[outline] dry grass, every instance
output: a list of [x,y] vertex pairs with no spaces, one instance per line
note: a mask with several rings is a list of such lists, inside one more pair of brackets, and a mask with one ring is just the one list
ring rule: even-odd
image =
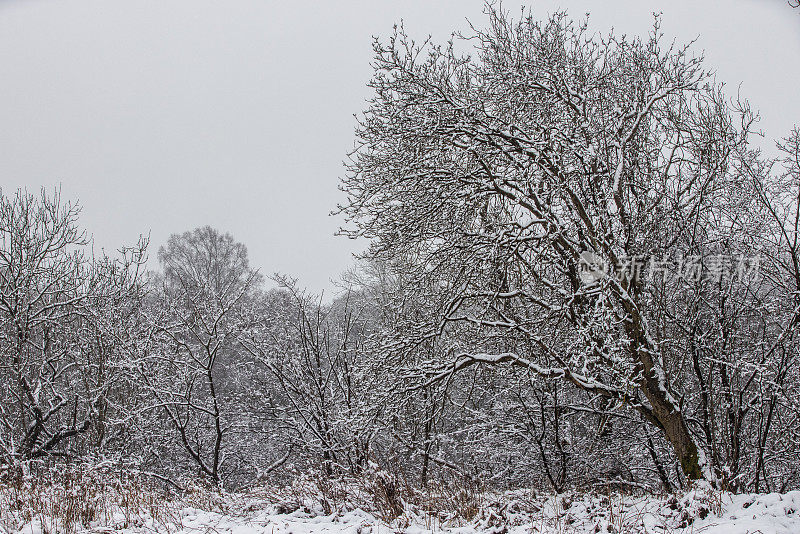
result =
[[318,473],[297,473],[289,485],[282,487],[262,487],[253,490],[251,496],[274,504],[278,513],[289,513],[299,510],[309,513],[321,513],[327,515],[358,509],[367,511],[383,522],[401,527],[416,522],[428,525],[453,524],[466,524],[475,519],[484,504],[485,493],[480,485],[460,477],[444,478],[433,480],[423,489],[416,488],[402,473],[381,469],[374,465],[357,476],[327,477]]
[[310,515],[338,515],[357,509],[367,511],[391,529],[398,531],[415,524],[435,533],[449,527],[469,526],[481,531],[502,534],[523,524],[530,533],[570,534],[594,525],[595,532],[622,533],[644,533],[646,521],[665,533],[691,527],[696,519],[703,519],[710,513],[719,514],[723,508],[724,493],[704,487],[693,488],[684,494],[667,497],[624,492],[618,488],[558,495],[538,494],[534,491],[492,492],[467,479],[456,477],[431,481],[425,489],[414,488],[404,476],[373,466],[359,476],[331,478],[316,474],[297,474],[292,483],[281,488],[263,487],[246,494],[230,494],[199,487],[189,488],[177,495],[168,493],[156,479],[100,466],[71,465],[54,474],[8,478],[0,484],[0,532],[15,531],[28,524],[39,526],[43,534],[74,534],[88,529],[113,531],[134,527],[145,532],[171,533],[182,527],[182,512],[188,508],[217,512],[225,516],[243,516],[265,508],[278,513],[291,513],[299,510]]
[[185,499],[179,504],[158,485],[146,476],[112,469],[108,466],[93,464],[72,464],[44,470],[40,473],[7,477],[0,482],[0,528],[11,531],[17,530],[28,524],[37,524],[43,534],[73,534],[89,528],[101,527],[118,529],[132,527],[150,528],[159,532],[168,532],[180,523],[179,508],[186,505]]

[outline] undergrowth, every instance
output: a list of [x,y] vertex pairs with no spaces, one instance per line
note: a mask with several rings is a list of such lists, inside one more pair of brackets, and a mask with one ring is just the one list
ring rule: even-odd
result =
[[659,531],[667,533],[683,529],[710,514],[719,515],[723,508],[723,494],[708,487],[696,487],[681,495],[656,497],[640,491],[626,493],[619,488],[609,487],[586,492],[565,493],[556,495],[528,490],[494,492],[465,477],[441,478],[429,481],[425,488],[416,487],[401,473],[382,470],[373,464],[358,476],[326,477],[319,474],[296,474],[288,484],[254,488],[246,493],[229,494],[218,489],[200,486],[185,487],[179,492],[153,477],[104,465],[80,464],[45,470],[38,474],[17,475],[0,480],[0,534],[17,531],[27,525],[38,527],[43,534],[76,534],[91,529],[110,529],[114,531],[136,527],[143,531],[170,533],[182,528],[182,512],[188,508],[215,512],[230,516],[245,515],[264,509],[271,513],[339,516],[354,510],[366,510],[377,520],[398,531],[416,525],[435,532],[447,527],[472,526],[478,530],[501,534],[514,526],[527,525],[531,531],[568,534],[586,526],[588,520],[598,532],[623,533],[644,532],[645,517],[652,523],[656,517]]

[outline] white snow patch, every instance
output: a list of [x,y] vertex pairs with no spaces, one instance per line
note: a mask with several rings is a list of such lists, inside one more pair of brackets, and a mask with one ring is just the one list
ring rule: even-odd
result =
[[[320,507],[306,504],[290,513],[280,513],[280,506],[261,500],[238,497],[228,512],[210,511],[187,506],[161,518],[127,516],[120,510],[102,522],[77,531],[82,534],[118,532],[126,534],[156,533],[175,534],[219,533],[238,534],[385,534],[402,532],[408,534],[556,534],[584,534],[604,532],[639,534],[672,533],[739,534],[800,534],[800,490],[786,493],[730,495],[701,487],[680,497],[629,496],[602,493],[553,496],[538,496],[522,491],[490,495],[476,516],[470,520],[426,514],[411,506],[399,517],[387,522],[362,509],[341,510],[325,515]],[[4,530],[0,525],[0,534],[41,534],[60,531],[52,522],[40,517],[16,530]]]

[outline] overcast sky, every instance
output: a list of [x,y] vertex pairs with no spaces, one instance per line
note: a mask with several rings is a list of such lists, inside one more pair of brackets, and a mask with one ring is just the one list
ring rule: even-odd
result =
[[[0,0],[0,185],[6,195],[17,188],[61,187],[64,197],[79,200],[83,207],[82,224],[93,234],[97,248],[114,249],[150,232],[152,240],[151,258],[170,234],[207,224],[229,232],[249,247],[252,264],[266,273],[279,271],[290,274],[315,291],[330,290],[332,280],[350,265],[358,245],[334,234],[341,221],[328,215],[342,197],[337,189],[342,163],[353,142],[354,114],[363,110],[370,70],[371,35],[387,35],[401,18],[411,36],[445,40],[453,30],[465,30],[467,19],[482,25],[481,0],[328,1],[82,0]],[[533,13],[540,18],[561,7],[577,18],[589,11],[592,30],[606,31],[613,26],[618,33],[643,34],[650,28],[653,11],[663,11],[663,31],[683,42],[699,36],[697,47],[734,95],[738,88],[762,114],[762,127],[770,137],[783,136],[800,118],[800,10],[792,10],[784,0],[595,0],[533,1]],[[517,14],[520,2],[505,1],[503,6]]]

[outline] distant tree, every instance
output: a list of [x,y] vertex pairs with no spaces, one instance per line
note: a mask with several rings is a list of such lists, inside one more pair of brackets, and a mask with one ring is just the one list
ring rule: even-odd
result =
[[158,253],[162,271],[159,278],[157,295],[151,307],[151,322],[159,333],[160,342],[141,369],[142,379],[162,410],[180,445],[203,476],[216,485],[223,484],[222,468],[226,458],[225,440],[235,426],[239,411],[232,408],[233,387],[228,379],[239,361],[240,344],[251,323],[249,303],[260,282],[260,275],[250,267],[245,246],[235,241],[230,234],[222,234],[208,226],[184,233],[172,235]]
[[344,472],[356,472],[365,467],[368,459],[370,434],[374,427],[364,424],[363,416],[364,402],[369,395],[369,378],[365,370],[366,355],[362,349],[364,329],[359,316],[360,309],[351,302],[351,295],[347,294],[328,305],[298,287],[296,281],[287,277],[275,276],[279,288],[265,295],[258,328],[254,329],[246,347],[272,379],[275,399],[274,414],[285,435],[289,450],[295,451],[306,464],[320,469],[328,476]]

